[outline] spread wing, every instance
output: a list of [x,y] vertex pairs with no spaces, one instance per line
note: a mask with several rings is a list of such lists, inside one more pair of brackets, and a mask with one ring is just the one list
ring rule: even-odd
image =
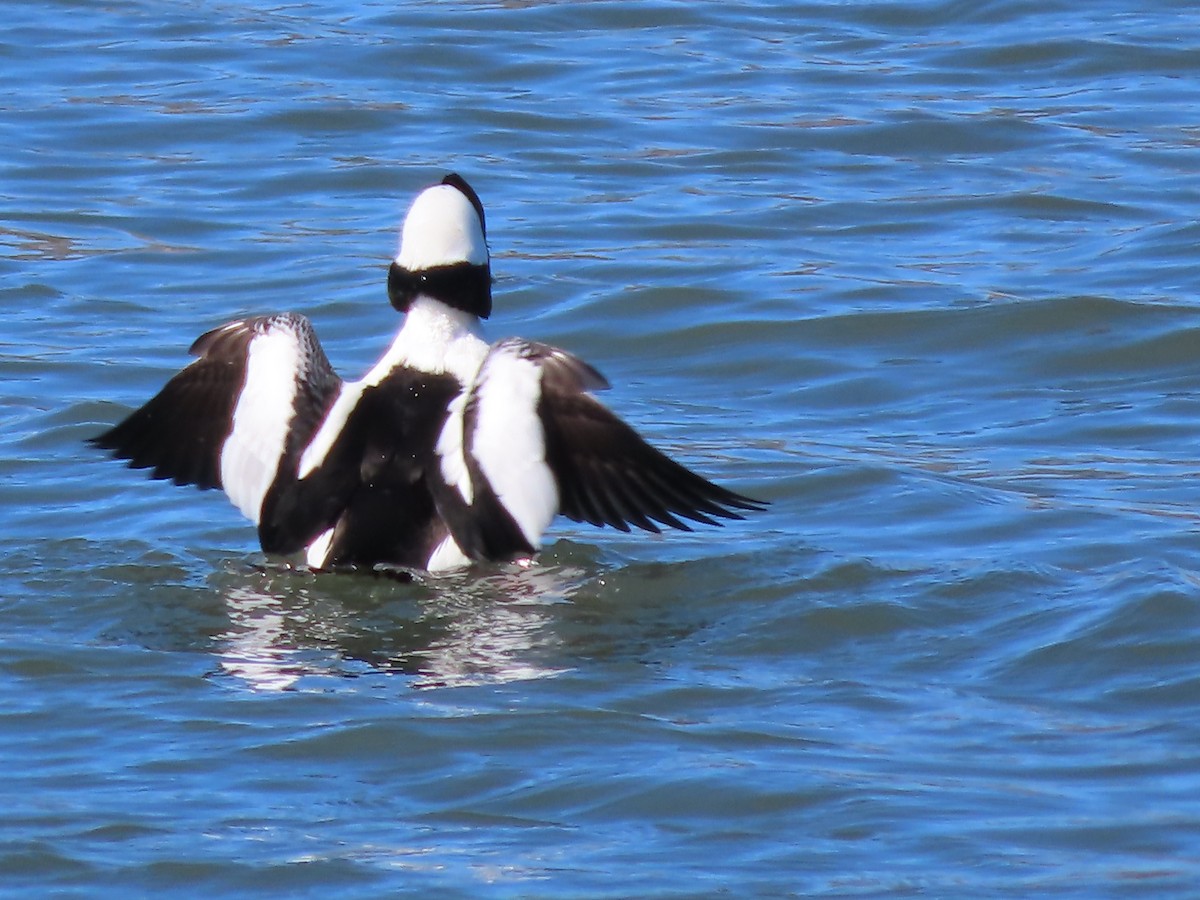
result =
[[543,388],[539,414],[545,428],[547,461],[559,487],[561,513],[574,520],[628,531],[630,525],[657,533],[660,524],[687,531],[692,528],[682,519],[719,526],[717,519],[742,519],[740,511],[760,511],[766,505],[715,484],[678,463],[654,447],[586,391],[608,386],[601,376],[583,362],[553,349],[542,362]]
[[467,472],[457,472],[461,482],[470,474],[473,494],[479,495],[481,482],[490,487],[534,547],[555,513],[598,526],[609,525],[627,532],[631,526],[658,533],[661,525],[691,531],[686,520],[719,526],[719,519],[740,519],[742,511],[761,510],[765,504],[722,488],[665,456],[588,393],[609,386],[597,371],[574,356],[544,344],[513,339],[495,344],[480,370],[464,407],[462,431]]
[[169,380],[159,393],[126,419],[90,442],[137,467],[151,469],[151,477],[204,488],[223,488],[233,503],[248,517],[257,523],[262,500],[275,478],[281,459],[297,455],[307,442],[340,389],[341,381],[332,369],[308,320],[301,315],[287,314],[230,322],[199,337],[189,351],[199,357]]

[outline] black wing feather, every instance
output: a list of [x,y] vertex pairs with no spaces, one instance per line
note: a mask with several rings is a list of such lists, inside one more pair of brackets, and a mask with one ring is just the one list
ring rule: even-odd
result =
[[[115,457],[128,460],[132,469],[152,469],[151,478],[170,479],[177,484],[193,484],[202,489],[221,488],[220,449],[230,429],[233,411],[245,378],[245,347],[250,339],[246,334],[241,354],[216,353],[202,356],[171,378],[159,393],[117,425],[89,441],[95,446],[112,451]],[[217,332],[210,332],[193,345],[194,349]]]
[[608,385],[596,371],[575,357],[545,345],[529,344],[526,352],[542,366],[542,397],[538,411],[545,429],[547,461],[559,487],[560,513],[574,520],[595,525],[609,525],[628,532],[630,525],[652,532],[660,531],[657,523],[681,530],[692,530],[683,519],[720,526],[718,519],[742,519],[741,511],[760,511],[766,504],[718,486],[674,461],[645,441],[630,427],[586,392]]

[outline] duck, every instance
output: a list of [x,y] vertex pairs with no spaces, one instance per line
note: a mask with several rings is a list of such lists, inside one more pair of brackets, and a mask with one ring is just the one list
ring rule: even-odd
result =
[[442,572],[487,562],[532,562],[554,517],[627,531],[693,530],[692,524],[717,525],[768,505],[711,482],[655,448],[593,396],[610,385],[596,369],[567,351],[536,341],[512,337],[489,343],[481,327],[492,311],[492,279],[484,208],[476,191],[454,172],[418,194],[403,220],[399,249],[387,272],[389,302],[405,318],[387,351],[361,379],[347,382],[334,371],[308,318],[293,311],[227,322],[197,338],[189,352],[197,358],[172,377],[154,397],[89,443],[155,479],[221,491],[255,526],[263,553],[296,560],[318,572],[384,567]]

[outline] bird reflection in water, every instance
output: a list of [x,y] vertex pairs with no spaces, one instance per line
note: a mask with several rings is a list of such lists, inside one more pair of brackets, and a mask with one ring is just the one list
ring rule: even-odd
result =
[[555,609],[598,575],[596,566],[510,564],[487,571],[438,576],[393,573],[342,577],[319,576],[286,567],[261,567],[223,588],[230,625],[215,641],[221,671],[259,690],[272,691],[303,688],[303,682],[324,677],[348,678],[382,673],[407,674],[415,687],[454,686],[544,678],[567,672]]

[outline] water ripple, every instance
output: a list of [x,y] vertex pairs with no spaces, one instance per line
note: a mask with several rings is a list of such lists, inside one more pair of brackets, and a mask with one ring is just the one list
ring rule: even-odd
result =
[[[448,896],[938,895],[1191,897],[1197,879],[1196,588],[1195,369],[1200,191],[1194,81],[1198,38],[1189,6],[908,0],[872,4],[613,2],[154,4],[15,4],[0,41],[11,87],[0,121],[0,504],[2,880],[24,893],[435,893]],[[82,441],[144,399],[183,363],[194,336],[238,315],[293,309],[311,316],[338,370],[361,375],[397,325],[382,286],[407,198],[449,169],[463,171],[487,202],[498,299],[489,332],[558,342],[595,364],[615,385],[606,400],[656,442],[715,478],[773,502],[769,513],[718,531],[655,538],[560,526],[536,570],[499,567],[450,578],[318,578],[262,560],[252,531],[222,499],[151,484],[88,451]]]

